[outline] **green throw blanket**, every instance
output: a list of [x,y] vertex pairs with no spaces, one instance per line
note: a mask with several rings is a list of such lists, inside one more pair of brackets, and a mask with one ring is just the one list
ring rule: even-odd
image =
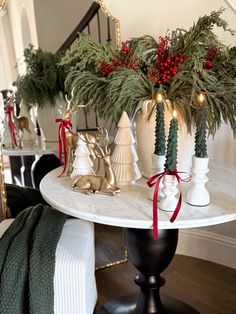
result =
[[28,208],[19,214],[0,240],[0,314],[50,314],[54,312],[54,292],[53,283],[55,264],[55,255],[57,243],[67,216],[47,206],[40,205]]

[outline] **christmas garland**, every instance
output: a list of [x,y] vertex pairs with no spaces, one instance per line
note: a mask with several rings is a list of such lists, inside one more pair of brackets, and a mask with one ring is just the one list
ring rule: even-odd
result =
[[66,79],[66,88],[69,92],[74,87],[75,101],[87,103],[89,108],[105,119],[112,115],[117,122],[124,110],[131,116],[134,112],[140,100],[153,99],[158,92],[171,101],[171,109],[175,109],[181,114],[190,132],[192,125],[196,125],[198,104],[196,100],[196,94],[200,92],[204,93],[206,100],[206,119],[209,133],[213,135],[223,121],[229,123],[236,136],[236,47],[226,47],[213,32],[215,25],[233,34],[224,20],[220,16],[225,10],[221,9],[213,12],[208,16],[201,17],[189,30],[178,29],[169,34],[160,37],[157,41],[149,35],[123,42],[121,50],[115,50],[108,44],[104,45],[93,43],[88,35],[81,34],[79,38],[67,52],[60,64],[70,67],[69,73]]

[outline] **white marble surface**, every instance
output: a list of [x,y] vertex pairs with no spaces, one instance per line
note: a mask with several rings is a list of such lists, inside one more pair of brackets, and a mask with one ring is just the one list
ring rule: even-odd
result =
[[27,147],[21,149],[19,148],[3,148],[3,155],[8,156],[29,156],[38,155],[57,154],[58,152],[58,143],[48,143],[47,145]]
[[[99,223],[116,226],[146,229],[152,228],[152,202],[147,197],[147,190],[146,179],[143,178],[131,186],[123,188],[121,193],[114,196],[108,196],[96,194],[91,195],[87,195],[74,191],[71,187],[72,180],[68,177],[57,177],[60,171],[59,167],[46,175],[41,182],[40,189],[42,194],[46,201],[59,210],[63,212],[82,219]],[[228,222],[236,219],[236,167],[212,162],[210,164],[209,181],[207,185],[211,196],[211,205],[204,207],[196,207],[188,205],[185,201],[186,195],[186,189],[189,183],[183,183],[183,200],[182,207],[178,216],[173,223],[169,222],[170,213],[159,210],[159,229],[189,228],[206,226]]]

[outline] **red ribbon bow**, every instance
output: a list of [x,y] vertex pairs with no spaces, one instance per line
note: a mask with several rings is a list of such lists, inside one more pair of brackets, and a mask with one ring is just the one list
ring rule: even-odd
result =
[[[56,123],[60,123],[58,131],[58,135],[59,151],[59,157],[60,161],[63,166],[63,169],[60,175],[59,176],[63,175],[66,169],[67,165],[67,156],[66,137],[66,129],[70,131],[72,128],[72,124],[70,119],[56,118],[55,121]],[[62,156],[62,152],[64,155],[64,162],[63,164]]]
[[6,113],[8,117],[8,122],[11,133],[12,139],[14,143],[15,146],[17,146],[16,134],[14,122],[13,122],[11,113],[13,112],[13,107],[11,106],[7,106],[6,111]]
[[188,178],[184,180],[178,175],[181,173],[187,173],[185,172],[178,172],[176,169],[172,170],[165,169],[164,172],[157,174],[148,179],[147,183],[149,187],[155,186],[154,190],[153,199],[153,237],[155,241],[158,237],[158,212],[157,203],[158,199],[159,187],[161,180],[167,175],[174,175],[177,179],[180,190],[179,198],[175,209],[173,214],[170,219],[170,223],[174,222],[178,214],[181,207],[182,202],[181,181],[185,182],[189,182],[191,180],[191,176],[190,173]]

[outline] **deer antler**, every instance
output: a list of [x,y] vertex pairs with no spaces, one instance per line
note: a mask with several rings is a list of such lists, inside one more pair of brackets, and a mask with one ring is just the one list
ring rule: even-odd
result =
[[110,149],[108,148],[109,142],[109,138],[107,129],[103,127],[97,127],[98,131],[102,134],[104,142],[104,146],[105,146],[104,148],[105,154],[110,154]]
[[12,93],[8,92],[7,95],[7,104],[13,104],[14,103],[14,99],[15,97],[14,93]]
[[83,142],[84,141],[87,144],[92,146],[93,147],[92,151],[93,150],[95,154],[98,158],[102,158],[105,154],[104,152],[97,142],[94,142],[90,141],[87,133],[85,133],[84,137],[83,135],[79,135],[79,136]]
[[67,103],[67,108],[64,114],[64,118],[69,118],[74,114],[75,114],[78,108],[82,107],[86,107],[86,105],[80,105],[77,103],[73,106],[71,108],[71,105],[74,99],[74,93],[75,87],[74,87],[71,92],[71,96],[69,99],[67,94],[66,96],[65,94],[65,98]]

